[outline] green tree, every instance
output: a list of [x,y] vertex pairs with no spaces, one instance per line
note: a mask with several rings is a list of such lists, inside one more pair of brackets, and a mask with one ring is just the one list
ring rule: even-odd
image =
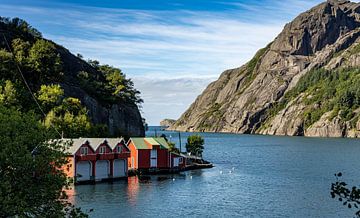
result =
[[349,209],[354,208],[358,211],[355,213],[356,217],[360,218],[360,208],[359,210],[360,204],[360,189],[355,186],[353,186],[350,190],[347,186],[349,185],[339,179],[342,175],[342,173],[337,173],[339,174],[335,174],[336,180],[336,182],[331,184],[331,193],[330,193],[332,198],[337,198],[343,205],[348,207]]
[[87,216],[76,209],[67,201],[67,197],[64,189],[68,188],[69,183],[66,176],[60,168],[67,163],[64,145],[59,142],[47,143],[48,139],[53,137],[35,118],[32,114],[23,114],[15,110],[4,107],[0,105],[0,139],[1,143],[0,150],[0,209],[2,217],[42,217]]
[[92,125],[90,120],[87,114],[87,111],[85,107],[81,105],[81,101],[78,99],[69,97],[64,99],[60,105],[53,108],[47,115],[44,121],[45,126],[50,129],[54,126],[60,131],[63,132],[65,137],[81,137],[88,136],[92,131]]
[[64,91],[61,87],[60,85],[41,85],[41,87],[37,94],[37,98],[40,102],[43,107],[43,109],[47,112],[52,108],[60,104],[63,96],[64,95]]
[[29,50],[31,46],[29,42],[26,42],[19,38],[17,38],[12,41],[12,48],[15,58],[16,61],[21,65],[26,65],[28,61],[28,56]]
[[174,142],[168,141],[167,143],[169,144],[170,150],[169,148],[170,152],[172,152],[178,154],[180,154],[180,150],[176,147]]
[[2,87],[0,84],[0,104],[7,106],[14,106],[18,104],[17,96],[17,92],[13,84],[10,80],[6,80],[4,85]]
[[190,153],[201,157],[203,152],[204,146],[204,139],[199,135],[192,135],[187,138],[186,148],[187,152],[191,152]]
[[16,78],[17,73],[15,64],[13,60],[12,54],[4,49],[0,49],[0,77],[1,79],[5,79],[14,80],[14,78]]
[[42,39],[38,39],[32,46],[29,51],[29,67],[34,70],[38,73],[38,77],[41,83],[48,81],[59,81],[62,76],[62,62],[59,54],[58,53],[54,44],[48,41]]

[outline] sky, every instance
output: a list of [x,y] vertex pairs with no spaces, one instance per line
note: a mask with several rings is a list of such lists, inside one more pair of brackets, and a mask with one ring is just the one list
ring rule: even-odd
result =
[[210,82],[215,81],[224,70],[241,66],[252,58],[256,51],[269,43],[280,33],[284,26],[299,14],[322,2],[318,0],[104,0],[100,1],[90,0],[71,1],[67,0],[0,0],[0,16],[9,17],[19,17],[24,19],[41,32],[43,36],[67,48],[74,54],[82,54],[85,59],[97,59],[103,64],[108,64],[120,68],[127,76],[133,80],[144,101],[141,108],[142,115],[150,125],[159,125],[160,120],[167,118],[178,119]]

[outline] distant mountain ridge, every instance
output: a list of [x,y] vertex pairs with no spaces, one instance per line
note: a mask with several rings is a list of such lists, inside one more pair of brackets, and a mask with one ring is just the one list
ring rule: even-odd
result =
[[174,123],[175,125],[176,120],[172,119],[165,119],[161,121],[160,122],[160,126],[167,127],[169,127],[173,125]]
[[359,119],[360,109],[360,92],[358,80],[360,61],[360,4],[347,1],[341,1],[329,0],[301,14],[285,26],[282,32],[265,48],[259,50],[252,60],[241,67],[224,71],[216,82],[212,82],[170,129],[184,131],[203,131],[214,132],[255,133],[277,135],[295,135],[337,137],[356,137],[360,135],[360,123]]

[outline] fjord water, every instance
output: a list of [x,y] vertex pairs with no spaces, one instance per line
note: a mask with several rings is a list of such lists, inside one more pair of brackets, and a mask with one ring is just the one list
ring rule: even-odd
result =
[[[208,217],[342,217],[353,217],[354,211],[346,208],[338,201],[330,197],[330,184],[335,181],[334,173],[342,171],[346,182],[352,185],[360,185],[360,139],[337,139],[248,135],[209,133],[199,133],[206,139],[204,157],[215,165],[213,169],[208,169],[185,172],[179,175],[167,176],[152,176],[149,180],[141,181],[135,177],[109,184],[84,185],[75,187],[71,194],[71,201],[86,211],[95,210],[90,213],[90,217],[162,217],[185,216]],[[164,133],[173,141],[178,143],[178,133],[156,130],[157,135]],[[191,133],[181,133],[183,149],[187,136]],[[156,127],[147,132],[147,136],[154,136]]]

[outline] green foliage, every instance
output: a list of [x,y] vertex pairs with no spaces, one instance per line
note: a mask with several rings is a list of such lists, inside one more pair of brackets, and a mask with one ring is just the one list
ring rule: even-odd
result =
[[187,138],[186,148],[187,152],[191,152],[190,153],[201,157],[204,149],[204,139],[199,135],[192,135]]
[[307,107],[304,111],[303,115],[305,120],[305,126],[308,127],[318,120],[325,112],[332,111],[332,112],[329,118],[330,120],[339,115],[343,121],[348,121],[354,118],[354,110],[360,107],[360,69],[353,69],[342,69],[334,71],[327,71],[323,69],[314,70],[308,73],[300,79],[297,85],[293,89],[286,93],[282,100],[274,105],[268,112],[269,117],[273,116],[286,106],[289,102],[297,97],[304,92],[304,96],[302,101]]
[[358,218],[360,217],[360,208],[359,210],[360,204],[360,189],[355,186],[354,185],[351,189],[347,187],[349,185],[339,179],[342,175],[342,173],[337,173],[339,174],[335,174],[336,180],[336,182],[331,184],[331,191],[330,193],[332,198],[336,198],[345,206],[349,208],[349,209],[354,208],[357,210],[355,214]]
[[28,64],[28,54],[31,46],[29,42],[26,42],[19,38],[17,38],[12,41],[12,49],[16,60],[20,65],[24,65]]
[[[82,60],[70,58],[63,48],[48,40],[42,39],[41,33],[22,20],[17,18],[12,19],[0,17],[0,27],[4,32],[6,40],[2,37],[0,40],[0,105],[13,106],[17,109],[24,112],[29,111],[33,111],[42,117],[41,122],[45,123],[47,127],[55,125],[68,136],[109,136],[109,129],[103,124],[93,125],[88,117],[87,110],[78,99],[70,98],[65,98],[64,92],[59,85],[50,85],[48,84],[73,83],[70,85],[81,86],[90,95],[106,107],[110,104],[119,103],[136,104],[140,105],[143,102],[139,95],[141,93],[135,89],[132,81],[125,76],[119,69],[106,65],[102,65],[97,61],[89,61],[90,66]],[[30,88],[40,103],[42,108],[47,115],[44,119],[41,112],[35,103],[31,94],[25,85],[21,75],[24,76]],[[16,65],[19,65],[22,75],[19,72]],[[11,51],[6,45],[8,42]],[[74,75],[78,74],[78,79]],[[82,59],[81,55],[77,56]]]
[[66,137],[81,137],[88,136],[92,131],[92,125],[90,120],[87,115],[87,111],[85,107],[81,105],[81,103],[79,99],[69,97],[64,99],[59,106],[54,107],[47,115],[44,122],[45,126],[50,129],[53,125],[60,131],[64,133]]
[[39,91],[36,96],[40,103],[43,109],[47,114],[43,122],[45,126],[50,130],[54,127],[59,131],[63,133],[65,137],[83,137],[90,136],[92,137],[109,136],[107,126],[101,124],[97,125],[93,125],[90,120],[88,116],[88,112],[86,108],[82,105],[79,99],[70,97],[64,98],[64,90],[58,85],[42,85]]
[[264,48],[260,49],[255,55],[247,64],[247,68],[250,73],[252,73],[255,69],[255,68],[258,63],[260,59],[265,53],[271,45],[271,42],[269,45]]
[[4,85],[0,85],[0,104],[7,106],[15,106],[19,103],[17,97],[17,92],[13,84],[10,80],[6,80]]
[[16,69],[16,67],[12,57],[12,54],[4,49],[0,49],[0,78],[3,79],[13,80],[15,79],[17,74]]
[[59,105],[64,94],[64,90],[59,86],[61,85],[41,85],[41,87],[37,95],[37,98],[41,104],[43,108],[46,112],[50,111],[51,109],[57,105]]
[[[99,61],[93,60],[89,60],[88,63],[97,70],[101,72],[101,76],[92,75],[85,71],[80,71],[78,74],[78,78],[80,79],[82,87],[90,93],[95,96],[96,96],[106,103],[114,103],[119,102],[134,103],[139,105],[144,102],[140,97],[140,92],[134,88],[134,84],[131,79],[127,79],[125,74],[122,73],[120,69],[107,65],[100,65]],[[105,79],[99,79],[103,77]]]
[[29,66],[39,74],[39,78],[41,82],[52,81],[60,81],[62,74],[61,72],[62,68],[62,62],[58,53],[53,43],[42,39],[35,42],[32,46],[29,51],[29,55],[28,59],[29,63]]
[[24,114],[12,109],[6,108],[0,105],[0,139],[1,143],[0,150],[0,209],[2,217],[63,217],[68,214],[72,214],[76,217],[84,217],[85,215],[80,212],[67,202],[67,197],[62,188],[68,188],[68,184],[66,176],[60,168],[67,163],[66,156],[64,152],[65,147],[59,143],[46,143],[48,139],[53,137],[37,120],[33,114]]
[[40,32],[25,21],[19,18],[14,18],[12,19],[4,17],[0,17],[0,27],[2,27],[5,29],[11,30],[25,38],[35,37],[36,38],[41,38],[42,36]]
[[180,150],[176,147],[174,142],[169,141],[166,143],[168,143],[170,148],[169,151],[173,153],[180,154]]

